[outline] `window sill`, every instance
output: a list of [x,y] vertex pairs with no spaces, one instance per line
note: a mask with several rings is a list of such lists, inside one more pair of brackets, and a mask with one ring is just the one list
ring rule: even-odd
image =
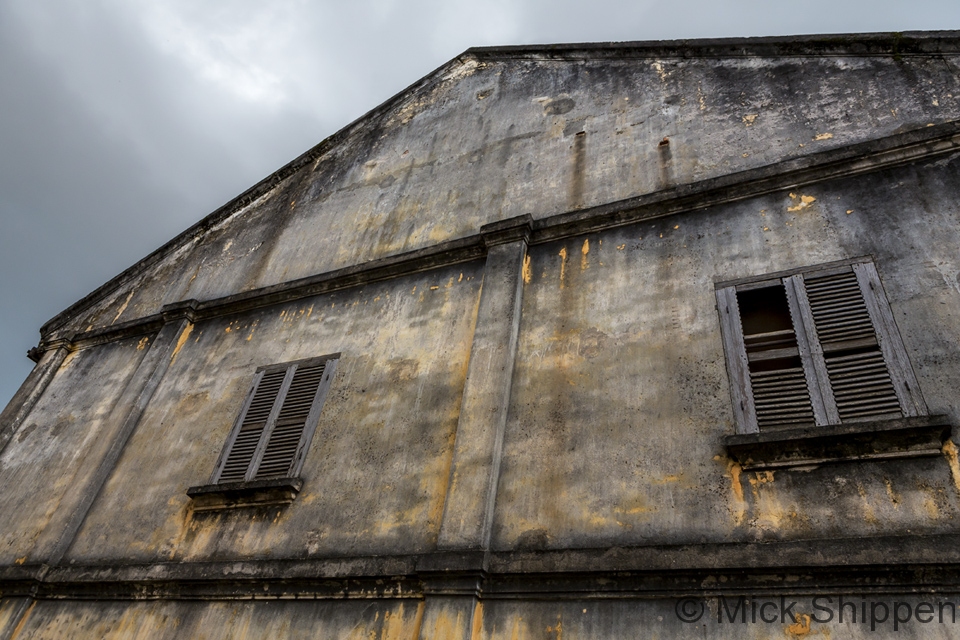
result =
[[302,480],[298,478],[280,478],[253,481],[206,485],[190,487],[186,492],[193,500],[194,511],[221,510],[248,507],[283,505],[290,504],[296,497],[302,486]]
[[934,456],[940,455],[942,446],[951,433],[951,426],[946,416],[936,415],[822,426],[810,426],[726,436],[724,442],[729,455],[746,470],[775,469],[859,460],[888,459]]

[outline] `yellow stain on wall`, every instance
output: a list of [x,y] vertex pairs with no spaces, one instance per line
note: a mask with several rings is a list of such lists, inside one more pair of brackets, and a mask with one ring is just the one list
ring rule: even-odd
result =
[[835,136],[831,133],[819,133],[814,136],[813,141],[819,141],[831,139]]
[[[798,204],[787,208],[787,212],[795,212],[800,211],[810,206],[817,199],[814,196],[800,195]],[[789,196],[792,200],[796,201],[798,197],[795,193],[790,193]]]
[[567,259],[567,252],[565,247],[562,247],[558,255],[561,257],[560,274],[560,288],[564,288],[565,266]]
[[178,354],[188,339],[194,327],[193,323],[188,323],[181,333],[171,356],[171,364],[175,361]]
[[787,627],[787,632],[797,638],[810,634],[811,630],[811,623],[812,619],[810,615],[806,614],[795,614],[795,623]]
[[473,623],[471,633],[471,640],[479,640],[482,636],[483,608],[483,603],[478,601],[476,604],[473,616]]
[[887,478],[884,478],[884,482],[887,494],[895,508],[898,509],[900,508],[901,497],[893,488],[891,480]]
[[943,444],[942,451],[948,462],[954,484],[958,492],[960,492],[960,460],[958,460],[958,451],[956,445],[949,439]]
[[12,639],[17,637],[23,629],[32,612],[38,603],[35,599],[28,607],[21,617],[20,621],[13,630],[9,637]]
[[739,526],[743,521],[746,510],[743,488],[741,481],[742,468],[740,464],[720,456],[715,456],[713,459],[718,461],[725,460],[726,464],[727,472],[731,480],[731,486],[734,496],[735,509],[734,518],[735,525]]
[[562,621],[559,614],[558,615],[557,622],[555,626],[547,626],[545,629],[546,633],[551,634],[552,632],[554,640],[562,640]]
[[147,345],[149,343],[150,337],[146,336],[142,338],[138,342],[137,346],[137,350],[140,351],[144,349]]
[[581,271],[589,268],[588,259],[588,255],[590,250],[589,243],[589,239],[585,239],[582,246],[581,251],[581,261],[580,265]]
[[524,257],[522,269],[522,276],[524,284],[530,283],[532,275],[531,270],[531,257],[529,254]]
[[127,308],[130,302],[136,291],[134,288],[129,294],[125,300],[121,305],[116,315],[111,323],[112,324],[116,322]]
[[859,495],[863,500],[862,506],[863,508],[863,520],[874,525],[878,522],[873,506],[869,503],[866,491],[862,484],[857,483],[857,490]]

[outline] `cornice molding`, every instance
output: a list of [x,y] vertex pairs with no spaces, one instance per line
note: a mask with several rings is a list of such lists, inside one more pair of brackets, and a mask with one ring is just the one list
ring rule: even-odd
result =
[[[197,321],[243,312],[325,293],[484,258],[489,246],[525,238],[531,246],[648,220],[697,211],[782,191],[905,165],[960,151],[960,121],[952,121],[862,143],[855,144],[614,202],[537,219],[528,214],[485,225],[479,233],[416,250],[304,278],[206,301],[186,301],[167,306],[159,313],[116,325],[79,333],[71,339],[72,348],[82,348],[157,331],[171,314]],[[61,337],[54,333],[42,339],[38,349],[42,351],[52,348]]]
[[812,594],[854,589],[872,593],[900,593],[919,590],[955,592],[960,580],[960,535],[933,535],[767,542],[740,542],[660,546],[554,550],[434,552],[421,555],[342,557],[282,560],[242,559],[219,562],[95,565],[0,565],[0,596],[34,595],[39,598],[181,599],[396,598],[421,598],[427,595],[470,595],[501,599],[543,597],[662,598],[693,594],[710,595],[744,592]]

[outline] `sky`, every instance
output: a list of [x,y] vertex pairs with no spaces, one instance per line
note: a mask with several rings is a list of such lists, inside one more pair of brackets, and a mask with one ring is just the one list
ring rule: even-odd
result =
[[820,0],[804,2],[745,0],[594,0],[590,3],[570,0],[355,0],[351,2],[319,0],[0,0],[0,406],[5,405],[32,368],[25,351],[36,345],[44,322],[264,177],[471,46],[923,30],[960,29],[960,1]]

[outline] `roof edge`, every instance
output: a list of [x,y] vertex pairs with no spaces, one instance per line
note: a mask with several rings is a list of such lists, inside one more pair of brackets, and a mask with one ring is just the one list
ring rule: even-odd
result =
[[416,81],[343,127],[279,169],[273,172],[111,279],[51,318],[40,329],[41,336],[46,336],[60,328],[68,321],[165,257],[272,190],[307,164],[314,162],[346,140],[366,121],[383,115],[409,95],[444,79],[453,69],[470,61],[506,59],[570,59],[614,57],[665,58],[853,55],[858,56],[883,55],[904,56],[960,53],[960,30],[853,34],[841,34],[651,41],[498,46],[470,48]]
[[47,335],[62,327],[65,323],[156,263],[166,256],[212,228],[217,224],[271,191],[278,185],[307,165],[316,161],[342,143],[368,120],[382,116],[408,96],[421,89],[443,80],[456,68],[476,58],[468,51],[453,58],[354,120],[221,206],[152,252],[95,289],[54,316],[40,327],[41,336]]
[[682,39],[676,40],[495,46],[470,48],[465,53],[474,55],[478,60],[511,59],[567,59],[627,57],[646,58],[782,57],[795,56],[904,56],[960,53],[960,30],[821,34],[762,37],[745,37],[710,39]]

